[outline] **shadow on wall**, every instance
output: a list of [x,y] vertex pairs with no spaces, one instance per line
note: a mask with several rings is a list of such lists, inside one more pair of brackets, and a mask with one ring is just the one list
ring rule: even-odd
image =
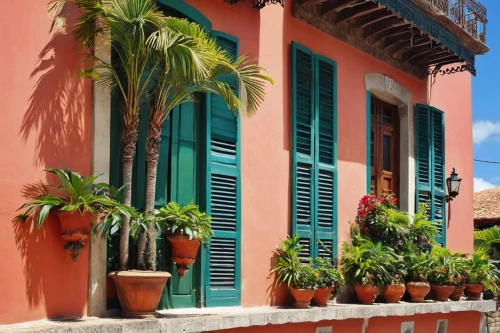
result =
[[[75,9],[67,6],[63,10],[73,12],[66,21],[66,30],[51,31],[52,38],[39,54],[39,61],[30,76],[31,80],[36,80],[20,130],[21,138],[25,144],[32,135],[35,139],[34,169],[39,170],[48,167],[59,167],[61,163],[73,170],[86,174],[90,173],[91,154],[91,106],[88,99],[91,93],[91,82],[86,83],[77,74],[83,69],[82,58],[71,33],[78,16]],[[64,251],[64,243],[60,235],[60,227],[57,216],[51,214],[40,230],[29,220],[25,223],[13,223],[16,245],[23,259],[27,301],[30,309],[45,308],[47,318],[67,318],[80,317],[86,314],[88,266],[88,242],[75,264]],[[33,198],[44,191],[41,182],[24,186],[20,193],[25,199]],[[56,177],[44,179],[48,183],[55,183]]]

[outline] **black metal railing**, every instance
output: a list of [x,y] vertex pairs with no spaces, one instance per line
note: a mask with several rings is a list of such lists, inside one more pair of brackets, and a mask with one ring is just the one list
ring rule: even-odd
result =
[[431,4],[437,9],[445,14],[459,26],[467,32],[473,37],[481,42],[486,43],[487,10],[482,4],[474,0],[425,0]]

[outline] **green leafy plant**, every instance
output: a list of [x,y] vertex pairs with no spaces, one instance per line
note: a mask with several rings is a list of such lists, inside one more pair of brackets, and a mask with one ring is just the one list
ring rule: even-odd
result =
[[413,220],[410,227],[409,237],[413,245],[412,250],[417,251],[421,251],[423,246],[426,245],[435,243],[434,239],[435,239],[437,232],[437,228],[435,223],[427,220],[426,215],[419,210],[419,212],[413,216]]
[[296,273],[296,277],[295,282],[290,286],[296,289],[306,289],[311,290],[316,288],[317,278],[316,272],[311,265],[305,264],[300,264],[297,268]]
[[494,259],[500,259],[500,255],[499,251],[500,247],[500,228],[496,226],[490,228],[482,230],[478,230],[474,231],[474,250],[485,253]]
[[470,257],[465,260],[465,274],[467,283],[476,284],[481,284],[487,289],[497,293],[500,292],[499,282],[500,278],[500,273],[496,267],[490,262],[489,258],[485,252],[479,251],[474,251]]
[[[81,214],[88,212],[94,215],[100,213],[105,214],[105,219],[110,218],[117,214],[121,214],[130,216],[131,212],[129,208],[119,203],[116,199],[121,191],[103,183],[95,184],[93,183],[100,175],[94,175],[87,177],[83,177],[79,173],[73,172],[63,166],[62,169],[49,168],[43,171],[56,175],[62,185],[44,185],[46,193],[22,205],[18,210],[27,209],[15,218],[19,221],[25,221],[28,217],[32,216],[38,228],[42,226],[51,211],[65,211],[73,213],[77,212]],[[56,194],[49,194],[49,188],[55,189]]]
[[299,243],[300,238],[297,234],[292,237],[288,237],[277,246],[275,250],[276,259],[271,273],[276,273],[277,277],[276,281],[277,285],[281,285],[285,284],[289,286],[296,285],[298,280],[297,272],[298,272],[300,266],[302,265],[299,258],[299,254],[303,247]]
[[342,275],[333,265],[331,260],[326,258],[321,258],[317,257],[314,261],[316,267],[315,274],[317,279],[316,284],[317,288],[328,288],[332,286],[334,287],[332,292],[333,296],[337,296],[341,293],[341,288],[346,284]]
[[427,262],[429,269],[428,280],[431,284],[440,285],[456,285],[461,278],[463,271],[464,261],[459,253],[451,253],[448,249],[437,246],[434,246],[429,254]]
[[421,252],[408,252],[403,255],[406,271],[407,271],[406,280],[408,282],[427,282],[427,278],[429,274],[429,268],[427,264],[429,257],[428,253],[424,252],[420,253]]
[[391,283],[397,269],[403,266],[403,258],[395,253],[393,249],[380,243],[375,243],[368,239],[362,239],[358,246],[350,245],[345,242],[342,245],[341,271],[343,272],[346,281],[357,283],[374,285],[380,288]]
[[213,234],[210,223],[211,221],[211,217],[200,211],[198,206],[193,204],[181,205],[175,202],[169,202],[166,206],[159,209],[155,214],[157,216],[159,229],[171,235],[185,235],[189,236],[189,239],[199,239],[205,243],[209,242]]

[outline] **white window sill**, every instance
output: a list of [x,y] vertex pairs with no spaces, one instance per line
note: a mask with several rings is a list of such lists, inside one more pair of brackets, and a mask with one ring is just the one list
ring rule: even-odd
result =
[[410,316],[418,314],[459,312],[471,311],[484,312],[496,311],[496,302],[490,301],[476,301],[409,303],[391,304],[377,304],[372,306],[353,304],[332,304],[324,308],[312,307],[308,309],[297,309],[273,307],[240,308],[242,307],[168,310],[160,311],[160,318],[138,320],[115,318],[100,318],[90,317],[74,321],[50,321],[46,320],[6,326],[0,326],[0,332],[11,333],[27,332],[40,333],[44,332],[59,333],[76,332],[80,333],[101,332],[131,332],[194,333],[253,326],[262,326],[270,324],[277,325],[289,323],[316,322],[326,320],[360,319],[365,318],[395,316]]

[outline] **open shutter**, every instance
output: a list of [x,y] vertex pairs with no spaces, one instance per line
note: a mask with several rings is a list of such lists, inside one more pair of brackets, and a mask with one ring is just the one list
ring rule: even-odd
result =
[[446,230],[445,219],[445,169],[444,117],[443,113],[439,110],[426,105],[417,104],[416,111],[416,172],[417,176],[416,183],[416,203],[418,209],[418,204],[428,202],[430,203],[430,209],[429,213],[430,219],[436,223],[438,228],[438,234],[435,240],[444,246],[446,238],[445,235]]
[[315,156],[315,163],[317,172],[315,175],[315,198],[316,206],[314,222],[315,222],[315,239],[316,249],[315,256],[323,257],[332,259],[336,258],[337,252],[336,189],[337,188],[336,161],[336,63],[326,58],[316,55],[315,60],[315,69],[316,75],[315,86],[315,129],[318,134],[315,138],[316,153]]
[[314,84],[314,56],[312,52],[297,44],[292,42],[292,147],[292,234],[299,234],[303,248],[301,255],[303,261],[314,255],[314,227],[313,223],[314,201],[313,189],[314,179],[314,103],[314,96],[313,92]]
[[435,240],[444,246],[445,246],[446,240],[446,228],[445,211],[446,213],[445,200],[445,165],[444,116],[443,112],[435,108],[431,107],[431,130],[433,147],[432,145],[432,193],[433,197],[431,210],[432,212],[432,218],[438,227],[438,234]]
[[[208,94],[207,131],[207,190],[206,197],[208,214],[212,216],[212,226],[214,234],[207,251],[205,285],[206,307],[221,306],[233,306],[240,305],[240,268],[241,264],[240,247],[241,218],[240,185],[239,118],[232,112],[222,98],[213,94]],[[217,43],[235,58],[238,56],[238,40],[230,36],[220,33],[214,33]],[[230,75],[222,79],[236,90],[238,89],[236,79]]]

